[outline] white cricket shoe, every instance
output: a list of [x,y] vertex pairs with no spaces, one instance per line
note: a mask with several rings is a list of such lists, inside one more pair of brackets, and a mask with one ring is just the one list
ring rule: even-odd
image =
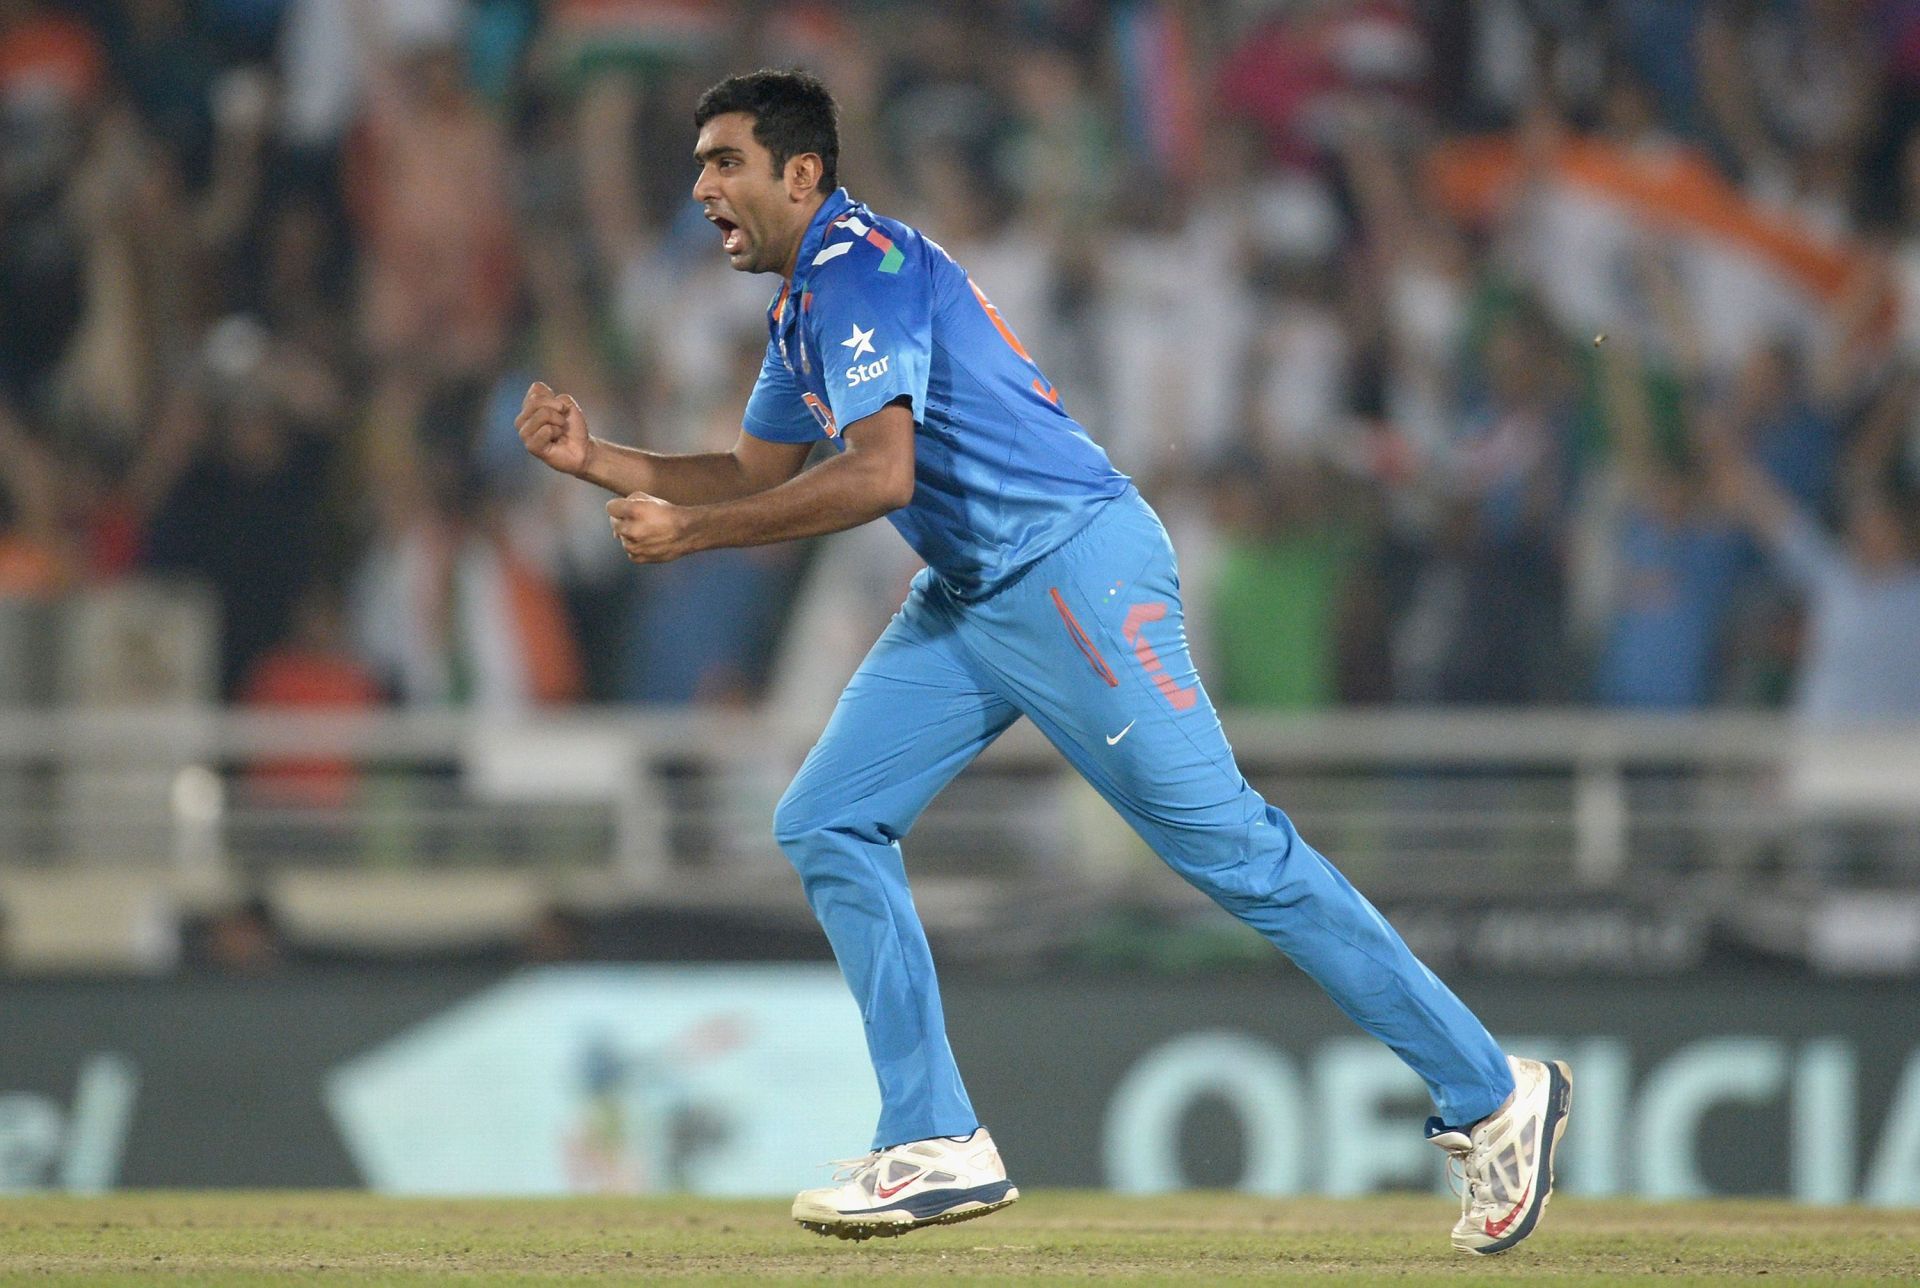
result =
[[905,1143],[836,1164],[834,1185],[800,1192],[792,1208],[793,1219],[809,1231],[851,1240],[895,1236],[926,1226],[956,1222],[983,1216],[1013,1203],[1018,1197],[988,1130],[979,1127],[968,1137],[940,1137]]
[[1461,1216],[1452,1231],[1452,1245],[1462,1251],[1487,1255],[1504,1252],[1531,1234],[1553,1190],[1553,1155],[1565,1128],[1571,1100],[1571,1072],[1566,1062],[1543,1062],[1508,1056],[1517,1087],[1508,1106],[1469,1128],[1449,1127],[1436,1118],[1428,1119],[1426,1137],[1448,1152],[1464,1173]]

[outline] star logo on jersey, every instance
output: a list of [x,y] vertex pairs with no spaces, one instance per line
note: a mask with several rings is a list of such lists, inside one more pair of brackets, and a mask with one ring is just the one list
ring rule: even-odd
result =
[[855,359],[874,353],[875,349],[872,341],[874,329],[863,330],[854,323],[851,337],[841,342],[841,346],[852,350],[851,356]]

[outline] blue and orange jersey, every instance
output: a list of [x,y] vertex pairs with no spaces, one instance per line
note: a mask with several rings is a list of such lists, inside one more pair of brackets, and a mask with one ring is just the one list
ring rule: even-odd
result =
[[1060,397],[984,292],[939,245],[909,226],[875,215],[840,189],[817,212],[803,240],[793,276],[768,308],[769,342],[760,375],[744,414],[744,429],[759,438],[783,442],[830,440],[841,447],[841,430],[895,402],[908,402],[916,425],[914,499],[888,518],[953,593],[966,600],[985,597],[1070,538],[1101,505],[1124,492],[1130,482],[1062,406]]

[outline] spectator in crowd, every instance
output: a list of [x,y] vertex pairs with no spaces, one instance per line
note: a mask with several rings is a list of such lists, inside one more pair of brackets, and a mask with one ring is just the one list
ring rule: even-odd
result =
[[503,354],[515,289],[516,236],[510,208],[510,148],[503,130],[467,84],[458,45],[425,40],[376,58],[364,132],[347,163],[364,246],[364,343],[378,360],[427,359],[443,374],[484,376]]
[[1819,405],[1802,356],[1789,340],[1778,339],[1754,351],[1738,377],[1726,410],[1731,430],[1743,440],[1759,466],[1802,507],[1818,511],[1832,497],[1840,446],[1841,429],[1832,413]]
[[20,409],[37,405],[80,320],[82,308],[82,245],[70,209],[86,147],[89,117],[106,88],[105,54],[97,34],[71,15],[28,0],[7,0],[0,4],[0,229],[0,300],[0,386]]
[[205,171],[212,142],[213,85],[219,68],[210,30],[191,13],[185,0],[128,0],[111,11],[107,28],[108,52],[116,84],[123,89],[142,122],[158,136],[170,141],[185,172],[196,177]]
[[[1858,481],[1868,427],[1894,422],[1920,355],[1920,66],[1911,4],[1004,4],[937,12],[901,0],[859,6],[689,0],[0,0],[0,589],[66,595],[130,575],[197,576],[221,603],[228,697],[295,635],[302,588],[349,581],[348,638],[393,701],[519,709],[532,702],[766,702],[803,710],[836,689],[857,622],[887,612],[911,563],[885,534],[838,537],[817,553],[835,577],[808,578],[790,552],[634,574],[607,540],[598,508],[521,470],[495,409],[524,371],[570,369],[600,425],[638,446],[683,450],[725,429],[711,419],[724,374],[713,364],[738,336],[762,334],[760,284],[725,271],[689,201],[684,103],[717,75],[781,55],[820,70],[844,103],[844,164],[863,198],[913,214],[971,273],[1080,405],[1074,409],[1165,511],[1187,556],[1196,644],[1244,702],[1559,702],[1692,708],[1767,700],[1745,674],[1790,620],[1771,607],[1786,575],[1805,595],[1808,638],[1795,701],[1838,683],[1848,618],[1804,579],[1821,548],[1835,582],[1891,613],[1866,572],[1901,515]],[[1770,559],[1735,555],[1714,495],[1766,537]],[[1917,460],[1905,423],[1871,431],[1895,477]],[[1269,464],[1217,480],[1204,467],[1243,456]],[[1667,281],[1636,270],[1643,246],[1657,243]],[[1804,538],[1844,515],[1847,540]],[[1573,665],[1582,614],[1590,674]]]
[[[662,705],[745,706],[760,696],[758,677],[766,672],[765,648],[777,633],[777,621],[804,550],[788,543],[762,547],[711,550],[675,562],[638,569],[640,587],[623,695],[634,702]],[[736,417],[757,374],[766,345],[763,335],[752,331],[737,338],[727,379],[712,381],[702,451],[726,451],[738,437]]]
[[330,425],[301,423],[273,386],[274,372],[266,364],[266,337],[252,319],[232,318],[210,333],[203,387],[181,392],[170,405],[166,425],[154,443],[165,460],[153,472],[172,472],[172,478],[147,482],[157,500],[148,543],[149,566],[161,571],[196,573],[214,586],[222,609],[222,691],[231,697],[259,654],[288,632],[300,590],[316,568],[326,539],[326,497],[335,444]]
[[1357,527],[1339,517],[1339,496],[1324,468],[1309,460],[1293,459],[1265,465],[1256,460],[1238,460],[1218,472],[1211,489],[1221,538],[1209,595],[1217,698],[1228,706],[1317,711],[1338,701],[1343,631],[1359,563]]
[[[345,712],[373,709],[383,697],[374,677],[349,648],[343,606],[338,590],[319,581],[306,587],[297,600],[288,634],[258,655],[247,669],[237,696],[242,706],[271,711]],[[275,803],[315,807],[338,807],[350,800],[359,777],[352,763],[339,759],[274,759],[253,765],[248,780],[255,795]]]
[[1738,531],[1720,511],[1708,489],[1705,469],[1685,427],[1684,411],[1670,419],[1664,435],[1656,433],[1649,383],[1634,338],[1615,334],[1603,345],[1604,405],[1617,465],[1619,498],[1610,524],[1616,585],[1600,639],[1594,678],[1594,699],[1609,707],[1678,710],[1706,707],[1714,700],[1718,658],[1745,552]]
[[1496,323],[1486,343],[1482,377],[1461,408],[1431,484],[1441,491],[1442,527],[1423,570],[1415,608],[1401,623],[1406,670],[1414,695],[1447,702],[1518,704],[1562,696],[1563,528],[1573,426],[1572,381],[1552,329],[1537,312],[1522,309]]
[[76,571],[74,555],[61,528],[57,476],[48,455],[26,433],[4,400],[0,400],[0,598],[26,597],[47,598],[64,588]]
[[1896,429],[1911,410],[1912,385],[1908,382],[1893,405],[1902,414],[1884,414],[1867,428],[1848,467],[1842,502],[1842,535],[1837,539],[1748,453],[1736,435],[1723,432],[1712,438],[1714,482],[1729,510],[1761,538],[1808,603],[1807,645],[1793,704],[1798,715],[1811,725],[1828,728],[1920,720],[1920,554],[1920,500],[1894,480],[1891,455]]
[[467,707],[500,714],[578,698],[583,665],[557,588],[509,539],[500,499],[468,462],[459,470],[429,469],[421,439],[429,435],[459,443],[464,431],[458,423],[472,414],[457,385],[430,386],[418,372],[399,371],[377,392],[362,440],[377,484],[372,499],[373,532],[357,574],[352,612],[356,644],[386,688],[407,705]]

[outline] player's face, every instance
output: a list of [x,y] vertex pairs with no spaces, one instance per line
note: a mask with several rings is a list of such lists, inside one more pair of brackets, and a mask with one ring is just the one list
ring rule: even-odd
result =
[[770,152],[753,138],[753,117],[746,113],[729,113],[714,117],[701,129],[694,156],[701,169],[691,195],[702,205],[707,218],[721,230],[721,248],[735,270],[747,272],[784,272],[805,230],[805,216],[784,175],[775,170]]

